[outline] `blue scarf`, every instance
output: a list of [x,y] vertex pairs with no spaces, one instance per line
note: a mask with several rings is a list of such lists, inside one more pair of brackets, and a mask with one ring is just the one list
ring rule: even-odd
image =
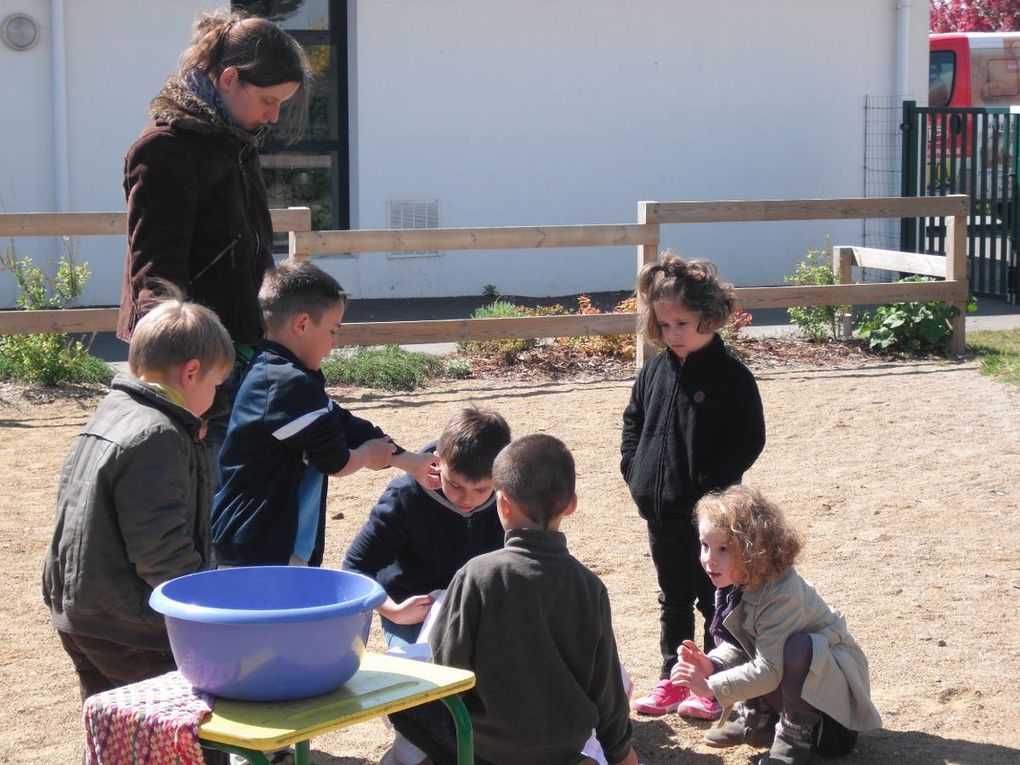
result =
[[186,84],[193,94],[214,110],[223,122],[230,127],[239,128],[220,96],[211,79],[197,70],[192,70],[185,78]]

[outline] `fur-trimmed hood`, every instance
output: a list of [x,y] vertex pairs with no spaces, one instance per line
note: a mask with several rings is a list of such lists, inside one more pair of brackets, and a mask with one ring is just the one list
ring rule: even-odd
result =
[[259,142],[259,135],[228,124],[223,120],[213,107],[200,98],[189,86],[187,80],[178,73],[169,77],[161,90],[151,101],[148,108],[149,115],[156,121],[201,133],[230,133],[244,142],[257,146]]

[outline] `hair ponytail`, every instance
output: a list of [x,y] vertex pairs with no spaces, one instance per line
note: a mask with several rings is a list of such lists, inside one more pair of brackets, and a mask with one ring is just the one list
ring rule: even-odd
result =
[[200,14],[195,20],[191,44],[181,55],[179,62],[179,75],[185,78],[194,71],[216,80],[227,67],[235,67],[242,82],[257,87],[270,87],[284,83],[297,83],[299,87],[281,111],[280,124],[273,130],[287,142],[292,142],[302,135],[307,122],[308,91],[312,76],[305,52],[293,37],[273,21],[238,11],[220,9]]

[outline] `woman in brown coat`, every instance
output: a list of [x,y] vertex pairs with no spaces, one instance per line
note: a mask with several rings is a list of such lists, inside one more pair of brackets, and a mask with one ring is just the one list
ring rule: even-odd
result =
[[[264,333],[257,297],[265,269],[273,267],[271,222],[258,154],[262,138],[274,124],[285,139],[298,137],[304,129],[309,73],[306,57],[297,42],[274,22],[222,10],[201,15],[196,21],[192,42],[182,55],[178,72],[170,77],[148,108],[152,119],[125,155],[124,186],[128,207],[128,249],[117,334],[127,341],[161,280],[182,288],[191,300],[212,308],[229,332],[237,351],[236,378]],[[211,418],[207,443],[215,460],[233,398],[229,380],[206,416]]]

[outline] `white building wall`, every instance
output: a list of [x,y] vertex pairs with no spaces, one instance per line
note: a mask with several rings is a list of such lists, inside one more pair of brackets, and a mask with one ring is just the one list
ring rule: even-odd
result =
[[[58,210],[54,162],[53,44],[51,8],[64,9],[66,99],[68,211],[123,211],[125,204],[121,185],[124,153],[147,121],[146,105],[177,65],[177,58],[189,41],[195,14],[220,3],[191,0],[61,0],[0,0],[0,20],[13,12],[28,13],[40,24],[40,40],[32,49],[18,53],[0,44],[0,72],[6,87],[0,89],[0,114],[4,115],[0,144],[0,210],[7,212],[45,212]],[[112,237],[82,237],[74,239],[81,259],[87,262],[92,274],[81,302],[85,305],[109,305],[118,302],[126,246],[124,236]],[[59,244],[51,239],[16,238],[15,245],[19,254],[31,254],[39,264],[51,263],[60,254]],[[0,274],[0,307],[13,305],[15,290],[9,274]]]
[[[861,196],[863,192],[863,98],[894,93],[897,0],[719,0],[515,0],[351,0],[352,217],[355,228],[385,228],[387,199],[438,199],[441,227],[633,222],[638,199],[678,200]],[[2,137],[0,144],[0,210],[15,212],[56,210],[51,7],[64,9],[69,211],[123,210],[122,155],[146,122],[145,106],[177,63],[197,12],[220,5],[214,0],[0,0],[0,18],[18,10],[37,19],[42,35],[34,49],[18,53],[0,45]],[[489,283],[507,294],[548,295],[632,287],[635,257],[633,247],[597,250],[449,252],[439,257],[410,259],[372,254],[323,262],[359,297],[400,297],[478,294]],[[686,255],[710,257],[738,284],[778,283],[810,246],[860,240],[859,222],[666,226],[662,243]],[[93,272],[83,304],[116,304],[125,248],[123,237],[81,237],[77,247]],[[926,93],[927,2],[911,0],[911,90]],[[16,239],[18,252],[52,260],[59,251],[55,241]],[[10,275],[0,274],[0,306],[14,305]]]
[[[688,200],[863,196],[863,104],[865,95],[894,94],[897,0],[734,0],[712,3],[689,0],[518,0],[512,3],[474,0],[370,0],[356,3],[357,97],[351,112],[358,149],[353,210],[355,228],[386,228],[386,203],[392,199],[439,199],[441,227],[632,222],[638,200]],[[335,263],[333,271],[363,297],[477,294],[488,283],[508,294],[545,295],[632,287],[635,258],[633,248],[490,253],[448,252],[440,258],[394,259],[373,254]],[[686,255],[713,258],[726,276],[740,284],[778,284],[810,247],[821,247],[827,234],[836,242],[858,242],[860,222],[789,223],[668,226],[662,243]],[[912,90],[925,93],[927,57],[927,2],[912,0]]]

